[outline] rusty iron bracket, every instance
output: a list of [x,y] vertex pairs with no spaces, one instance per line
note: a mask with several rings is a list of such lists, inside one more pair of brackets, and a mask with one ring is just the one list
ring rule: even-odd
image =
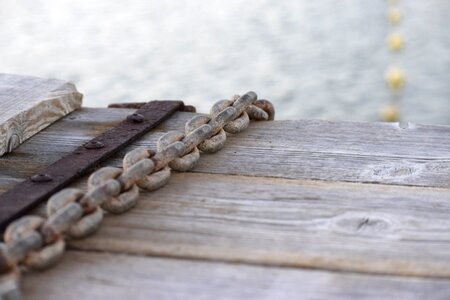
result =
[[139,109],[134,113],[130,115],[122,122],[86,143],[47,167],[39,173],[20,183],[6,192],[0,195],[0,230],[3,231],[8,224],[15,219],[23,215],[47,199],[52,195],[97,167],[104,161],[134,141],[138,139],[172,115],[175,111],[185,111],[185,107],[183,101],[152,101],[141,105]]
[[[146,104],[146,102],[125,102],[123,103],[112,103],[108,105],[108,108],[119,108],[134,109],[138,109],[142,107],[142,106]],[[184,105],[184,108],[180,111],[187,112],[191,112],[195,113],[196,112],[196,108],[194,106],[190,105]]]

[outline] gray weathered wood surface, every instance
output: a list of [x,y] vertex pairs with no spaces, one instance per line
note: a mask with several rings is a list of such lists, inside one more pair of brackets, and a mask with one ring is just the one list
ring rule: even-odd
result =
[[[297,179],[314,179],[332,181],[342,181],[440,187],[450,188],[450,126],[437,126],[413,125],[408,129],[403,129],[392,123],[364,123],[319,121],[290,121],[272,122],[269,127],[263,122],[251,124],[251,129],[230,138],[225,149],[213,155],[204,155],[194,172],[201,172],[223,174],[237,174],[255,176],[266,176]],[[47,129],[45,134],[37,136],[32,143],[22,146],[19,153],[31,153],[35,150],[41,154],[38,162],[25,163],[26,157],[15,157],[13,162],[22,164],[22,174],[28,174],[37,167],[34,163],[45,165],[53,161],[56,155],[66,153],[81,143],[93,137],[99,132],[117,123],[134,110],[118,109],[84,109],[82,113],[75,113]],[[189,113],[178,113],[172,120],[135,144],[154,147],[158,138],[164,131],[183,128],[185,122],[193,115]],[[119,166],[119,159],[111,163]],[[69,127],[71,135],[67,134]]]
[[24,141],[47,126],[81,106],[82,96],[73,84],[65,81],[53,79],[46,79],[34,77],[0,73],[0,156],[10,151],[15,148]]
[[252,177],[203,174],[176,174],[165,188],[145,195],[134,210],[117,218],[112,216],[104,221],[104,225],[96,236],[70,243],[72,248],[123,253],[204,259],[297,267],[301,267],[400,275],[408,275],[450,278],[450,192],[444,189],[423,189],[347,183],[331,183]]
[[447,300],[450,293],[450,285],[447,280],[435,279],[425,279],[410,277],[376,276],[364,274],[334,272],[304,269],[281,268],[240,264],[230,264],[183,259],[184,260],[173,259],[72,251],[68,251],[60,263],[46,272],[25,275],[23,287],[26,299],[41,300],[41,299],[52,300],[107,299],[111,300],[128,299],[159,299],[163,300],[186,299],[206,300],[215,299],[252,299],[256,300],[273,299],[339,299],[343,300],[354,299],[420,299]]
[[[24,278],[25,293],[32,299],[61,299],[110,297],[117,300],[129,294],[138,299],[158,298],[176,299],[243,298],[262,299],[266,298],[417,299],[428,298],[445,299],[450,298],[450,126],[412,126],[404,130],[394,124],[311,121],[276,121],[252,124],[246,132],[230,137],[224,149],[213,155],[202,155],[200,163],[191,173],[174,174],[168,186],[154,193],[142,193],[138,206],[122,216],[106,216],[102,227],[96,235],[84,240],[71,241],[63,262],[54,269],[40,274],[27,274]],[[82,109],[64,118],[33,137],[14,151],[0,159],[0,193],[121,120],[132,111],[124,109]],[[180,129],[193,113],[178,113],[125,151],[140,145],[154,146],[158,137],[169,130]],[[105,164],[119,166],[122,153]],[[85,179],[76,184],[84,188]]]

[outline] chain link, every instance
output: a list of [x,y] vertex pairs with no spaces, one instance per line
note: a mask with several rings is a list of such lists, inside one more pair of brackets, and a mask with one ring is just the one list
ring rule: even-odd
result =
[[15,261],[23,265],[32,269],[42,269],[53,265],[62,256],[65,246],[64,240],[60,237],[54,239],[51,243],[45,244],[43,236],[40,231],[45,222],[45,219],[39,216],[26,216],[11,223],[6,230],[4,236],[5,243],[9,248],[11,254]]
[[[170,161],[169,166],[171,169],[182,172],[187,171],[193,168],[197,163],[200,157],[200,152],[196,146],[195,142],[201,140],[193,136],[188,139],[189,144],[186,143],[185,139],[185,133],[178,131],[171,131],[160,137],[157,143],[157,151],[162,151],[173,143],[180,141],[184,142],[185,147],[185,151],[181,156]],[[202,134],[203,130],[198,133]]]
[[221,149],[224,145],[226,141],[226,133],[222,128],[217,134],[217,128],[215,133],[214,129],[210,123],[212,117],[206,116],[196,116],[187,122],[185,127],[185,131],[187,134],[187,136],[203,127],[205,131],[201,138],[197,144],[198,149],[203,152],[212,153],[216,152]]
[[[81,201],[89,197],[89,192],[96,191],[94,190],[89,191],[88,194],[84,194],[82,190],[72,188],[68,188],[57,193],[50,198],[47,204],[47,214],[49,218],[47,223],[50,223],[54,216],[60,215],[62,210],[67,210],[68,207],[75,207],[79,206],[81,209],[81,213],[78,218],[71,218],[67,216],[65,228],[61,228],[60,234],[64,232],[67,235],[73,238],[83,238],[96,231],[99,227],[103,217],[103,212],[100,207],[92,207],[85,203],[84,207]],[[47,226],[43,227],[47,229]]]
[[[246,111],[243,111],[235,120],[228,122],[223,128],[226,132],[236,134],[244,130],[248,127],[250,120],[248,115]],[[211,109],[210,113],[211,114],[209,115],[214,116],[220,113],[220,111],[221,111],[230,106],[233,105],[234,101],[232,100],[222,100],[215,103]],[[238,96],[234,96],[234,98],[238,99],[240,97]]]
[[273,105],[270,101],[263,99],[261,99],[256,101],[251,105],[247,109],[247,113],[249,113],[250,118],[257,121],[265,121],[270,120],[268,121],[274,120],[275,116],[275,110]]
[[[170,168],[166,167],[161,170],[145,176],[136,181],[136,184],[143,189],[150,191],[158,189],[165,185],[168,181],[170,177]],[[137,148],[126,154],[123,160],[123,168],[125,171],[138,162],[143,159],[151,158],[155,155],[154,151],[146,147]]]
[[[136,205],[139,195],[139,189],[137,184],[133,184],[132,187],[126,190],[121,190],[121,193],[118,195],[112,195],[106,198],[100,205],[103,209],[111,213],[118,214],[122,213],[127,211]],[[113,180],[118,178],[122,173],[122,169],[118,168],[110,167],[105,167],[91,174],[88,180],[88,190],[93,190],[98,187],[103,185],[109,180]]]
[[[21,300],[22,298],[20,287],[20,271],[18,265],[14,265],[0,276],[0,299],[9,300]],[[5,246],[0,246],[1,247],[7,247]]]
[[242,96],[236,95],[230,100],[220,100],[212,106],[209,116],[201,115],[193,117],[185,125],[185,131],[171,131],[160,137],[157,143],[157,153],[146,147],[136,148],[125,155],[122,168],[104,167],[91,174],[88,180],[88,190],[85,194],[82,190],[71,188],[65,189],[52,196],[47,203],[47,219],[37,216],[25,216],[11,223],[5,231],[4,244],[0,242],[0,296],[10,296],[14,299],[20,299],[18,265],[35,269],[41,269],[56,263],[63,253],[65,245],[64,237],[83,238],[95,232],[100,226],[103,216],[103,209],[111,213],[119,214],[127,211],[136,205],[139,195],[139,187],[151,191],[163,187],[169,180],[172,169],[178,171],[187,171],[195,167],[200,157],[200,152],[215,153],[224,147],[228,133],[235,134],[244,130],[249,126],[250,120],[274,120],[274,107],[268,100],[257,100],[257,95],[252,91]]

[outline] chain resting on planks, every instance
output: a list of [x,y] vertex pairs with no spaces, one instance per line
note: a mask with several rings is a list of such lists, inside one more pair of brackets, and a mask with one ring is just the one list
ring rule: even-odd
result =
[[0,195],[0,231],[5,230],[6,226],[14,220],[25,215],[33,208],[81,177],[91,172],[100,164],[154,128],[177,111],[186,111],[183,101],[151,101],[142,105],[135,113],[128,115],[124,121],[111,128],[57,160],[35,175],[18,184],[6,192]]
[[126,154],[123,160],[123,168],[104,167],[91,174],[88,180],[88,192],[73,188],[67,188],[53,195],[47,202],[47,219],[37,216],[24,216],[9,225],[4,234],[4,243],[0,243],[0,299],[21,299],[20,286],[20,269],[44,269],[56,263],[63,254],[65,246],[65,239],[72,238],[78,239],[89,236],[100,227],[103,217],[103,210],[115,214],[124,213],[136,205],[139,197],[140,188],[150,191],[163,187],[170,179],[171,170],[183,172],[194,168],[200,158],[200,152],[214,153],[220,150],[225,144],[227,137],[226,133],[236,134],[248,128],[250,120],[273,120],[275,112],[272,104],[267,100],[257,100],[257,95],[253,92],[249,92],[242,96],[235,95],[231,100],[221,100],[214,104],[208,116],[204,115],[195,116],[185,124],[184,131],[171,131],[162,136],[158,142],[156,151],[146,147],[140,147]]

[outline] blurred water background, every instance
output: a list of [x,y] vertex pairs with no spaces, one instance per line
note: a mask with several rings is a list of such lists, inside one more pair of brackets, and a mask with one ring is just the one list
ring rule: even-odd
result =
[[111,0],[0,0],[0,72],[25,74],[71,80],[85,96],[84,106],[104,106],[111,102],[136,101],[155,99],[181,99],[196,106],[198,110],[206,113],[212,102],[234,94],[254,90],[262,97],[272,100],[276,106],[278,119],[309,119],[316,118],[334,120],[375,121],[379,119],[379,110],[391,97],[384,79],[385,70],[394,63],[406,70],[407,84],[402,97],[401,114],[404,121],[432,124],[450,124],[450,0],[398,1],[405,20],[397,30],[405,39],[405,50],[398,54],[390,53],[386,46],[386,36],[392,29],[386,18],[388,0],[243,0],[188,0],[129,1]]

